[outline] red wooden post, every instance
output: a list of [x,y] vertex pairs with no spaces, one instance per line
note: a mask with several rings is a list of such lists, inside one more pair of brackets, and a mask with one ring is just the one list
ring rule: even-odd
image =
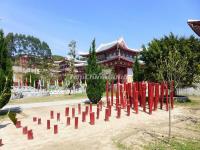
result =
[[90,102],[90,112],[92,112],[92,102]]
[[85,122],[86,120],[86,112],[82,112],[82,122]]
[[32,130],[28,130],[27,132],[27,136],[28,140],[32,140],[33,138],[33,134]]
[[114,88],[114,84],[112,80],[111,91],[111,104],[113,107],[113,96]]
[[24,128],[23,126],[22,132],[23,134],[27,134],[28,130],[27,126],[25,126]]
[[47,120],[47,129],[50,129],[50,120]]
[[121,116],[121,106],[118,106],[117,111],[117,117],[115,117],[119,119]]
[[105,110],[105,121],[109,121],[109,109],[107,107]]
[[86,105],[85,108],[86,115],[88,115],[89,109],[88,105],[87,107]]
[[57,113],[57,121],[60,121],[60,113]]
[[67,126],[71,125],[70,124],[70,117],[67,117]]
[[21,128],[21,121],[16,121],[16,128]]
[[73,106],[72,111],[72,118],[76,117],[75,116],[75,108]]
[[146,83],[142,84],[142,103],[143,111],[146,112],[146,84],[144,84]]
[[68,116],[69,114],[69,107],[66,107],[65,110],[65,116]]
[[112,108],[110,104],[108,107],[109,111],[109,117],[110,117],[112,112]]
[[154,110],[157,110],[157,107],[159,99],[159,83],[156,83],[155,86],[155,97]]
[[149,110],[149,114],[152,114],[152,100],[153,102],[152,96],[153,98],[152,93],[152,87],[151,83],[148,83],[148,100]]
[[41,118],[38,118],[38,125],[42,124],[41,123]]
[[95,114],[96,113],[92,112],[90,114],[90,124],[93,125],[95,124]]
[[138,113],[138,96],[139,92],[137,91],[135,91],[135,94],[134,99],[135,97],[134,102],[134,107],[137,115]]
[[130,116],[130,104],[128,104],[127,107],[127,116]]
[[54,111],[50,111],[50,118],[53,119],[54,119]]
[[97,117],[95,118],[99,119],[99,115],[100,111],[99,107],[97,107]]
[[57,134],[58,132],[58,125],[54,125],[54,134]]
[[75,129],[78,129],[78,117],[75,117]]
[[[121,106],[123,106],[123,90],[122,92],[123,88],[121,83],[120,85],[120,102]],[[122,107],[122,108],[123,108],[124,107]]]
[[78,104],[78,114],[81,114],[81,104]]
[[33,122],[36,122],[37,121],[37,117],[33,117]]

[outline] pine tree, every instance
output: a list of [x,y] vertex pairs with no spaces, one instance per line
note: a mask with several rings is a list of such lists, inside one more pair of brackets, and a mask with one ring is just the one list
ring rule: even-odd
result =
[[100,65],[98,64],[97,63],[96,53],[95,48],[95,38],[92,43],[92,46],[89,51],[89,55],[88,62],[87,60],[88,65],[86,69],[87,77],[86,81],[87,85],[86,92],[89,99],[92,103],[98,103],[98,101],[100,101],[103,95],[103,93],[105,89],[105,82],[103,78],[102,77],[102,69]]
[[5,39],[4,34],[2,30],[0,30],[0,109],[6,105],[8,103],[11,96],[12,77],[12,67],[10,58],[8,50],[8,42],[6,38]]
[[144,74],[142,69],[139,63],[138,57],[137,55],[134,63],[133,66],[133,81],[140,82],[138,81],[143,81],[144,79]]

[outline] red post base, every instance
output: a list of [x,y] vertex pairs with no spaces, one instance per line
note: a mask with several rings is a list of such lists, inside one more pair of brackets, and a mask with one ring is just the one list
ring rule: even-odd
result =
[[41,123],[41,118],[38,118],[38,125],[42,124]]
[[54,134],[57,134],[58,132],[58,125],[54,125]]
[[23,131],[22,129],[23,134],[27,134],[28,130],[27,126],[23,127]]
[[130,116],[130,105],[128,103],[127,108],[127,116]]
[[115,117],[119,119],[121,116],[121,106],[118,106],[117,111],[117,117]]
[[36,122],[37,121],[37,117],[33,117],[33,122]]
[[69,126],[70,124],[70,117],[67,117],[67,121],[66,125]]
[[109,121],[109,109],[107,107],[105,110],[105,121]]
[[97,115],[96,119],[99,119],[100,110],[98,106],[97,108]]
[[87,106],[85,106],[85,111],[86,115],[88,115],[89,109],[89,107]]
[[90,114],[90,124],[93,125],[95,124],[95,114],[96,113],[92,112]]
[[75,116],[75,108],[73,106],[72,111],[72,118],[76,117]]
[[78,129],[78,117],[75,117],[75,129]]
[[32,130],[28,130],[27,134],[28,132],[27,137],[28,140],[32,140],[33,138],[33,134]]
[[50,129],[50,120],[47,120],[47,129]]
[[57,121],[60,121],[60,113],[57,113]]
[[78,114],[81,114],[81,104],[78,104]]
[[86,120],[86,112],[82,112],[82,122],[85,122]]
[[90,102],[90,114],[92,111],[92,102]]
[[53,119],[54,119],[54,111],[50,111],[50,118]]
[[65,110],[65,116],[69,116],[69,107],[66,107]]
[[16,128],[21,128],[21,121],[17,121],[16,124]]

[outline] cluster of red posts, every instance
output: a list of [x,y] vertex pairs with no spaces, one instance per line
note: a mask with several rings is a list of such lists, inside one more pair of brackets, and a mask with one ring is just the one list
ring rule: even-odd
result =
[[[116,90],[115,90],[113,82],[110,85],[108,81],[107,80],[106,87],[106,93],[107,107],[108,109],[115,104],[115,105],[117,112],[117,118],[119,118],[121,109],[127,109],[127,114],[129,117],[130,113],[130,109],[133,108],[137,115],[138,111],[138,107],[142,107],[143,111],[146,112],[147,107],[149,110],[149,114],[152,114],[152,110],[156,111],[158,107],[158,106],[160,102],[160,109],[163,109],[165,103],[165,107],[168,112],[170,102],[172,110],[174,107],[174,98],[173,100],[174,94],[174,80],[170,83],[164,82],[160,83],[146,82],[139,82],[127,83],[125,82],[122,84],[118,82],[116,86]],[[114,103],[114,90],[116,98]]]
[[[94,126],[95,122],[95,118],[98,119],[100,118],[100,112],[102,111],[103,105],[105,108],[105,116],[104,121],[108,122],[113,110],[117,111],[116,112],[116,118],[120,118],[122,108],[127,114],[127,116],[130,116],[130,110],[133,109],[137,115],[139,111],[139,106],[145,112],[152,114],[152,111],[156,111],[160,105],[160,109],[164,109],[168,111],[170,105],[173,110],[174,106],[174,99],[173,101],[174,93],[174,82],[169,83],[165,82],[161,83],[143,82],[126,83],[126,81],[122,84],[118,82],[115,88],[113,82],[109,84],[108,80],[106,83],[106,103],[104,106],[103,102],[99,101],[95,110],[93,110],[93,106],[91,102],[89,106],[86,104],[84,111],[81,110],[81,104],[78,104],[78,111],[76,116],[76,107],[71,107],[71,116],[69,112],[70,108],[68,105],[65,109],[66,126],[70,125],[72,118],[74,121],[74,129],[78,129],[79,125],[79,119],[78,115],[81,115],[82,123],[86,122],[87,115],[90,119],[89,124]],[[26,126],[22,127],[21,125],[21,121],[16,121],[16,128],[22,128],[22,133],[27,136],[28,141],[33,139],[33,131]],[[61,114],[57,112],[55,116],[54,110],[50,110],[50,119],[47,120],[46,125],[47,130],[51,130],[51,120],[56,119],[57,122],[60,122]],[[58,123],[53,126],[53,133],[58,135]],[[41,118],[33,117],[33,122],[37,122],[38,125],[41,125]],[[0,139],[0,147],[2,144],[2,139]],[[95,116],[95,111],[97,112]],[[114,97],[115,94],[115,99]]]

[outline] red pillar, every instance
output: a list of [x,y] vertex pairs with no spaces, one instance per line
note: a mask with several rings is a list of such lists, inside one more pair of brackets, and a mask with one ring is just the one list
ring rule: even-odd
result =
[[78,114],[81,114],[81,104],[78,104]]
[[159,99],[159,83],[156,83],[155,86],[155,97],[154,110],[157,110],[157,107]]
[[90,102],[90,114],[92,111],[92,102]]
[[90,114],[90,124],[93,125],[95,124],[95,114],[96,113],[92,112]]
[[109,121],[109,109],[107,107],[105,110],[105,121]]
[[85,122],[86,120],[86,112],[82,112],[82,122]]
[[70,124],[70,117],[67,117],[67,126],[71,125]]
[[160,109],[163,109],[163,105],[164,97],[164,83],[162,81],[160,88],[160,94],[161,92],[160,101]]
[[32,130],[28,130],[27,132],[27,136],[28,140],[32,140],[33,138],[33,134]]
[[47,120],[47,129],[50,129],[50,120]]
[[98,106],[97,108],[97,117],[95,118],[99,119],[100,110]]
[[142,103],[143,111],[146,112],[146,86],[145,82],[142,86]]
[[57,121],[60,121],[60,113],[57,113]]
[[53,119],[54,119],[54,111],[50,111],[50,118]]
[[58,125],[54,125],[54,134],[57,134],[58,132]]
[[37,121],[37,117],[33,117],[33,122],[36,122]]
[[78,117],[75,117],[75,129],[78,129]]
[[130,116],[130,104],[128,104],[127,107],[127,116]]
[[75,116],[75,108],[73,106],[72,111],[72,118],[76,117]]
[[115,117],[119,119],[121,116],[121,106],[118,106],[117,111],[117,117]]
[[138,96],[139,92],[137,91],[135,91],[134,102],[134,108],[136,112],[137,115],[138,113]]
[[16,121],[16,126],[15,124],[16,128],[21,128],[21,121]]
[[85,106],[85,110],[86,114],[87,115],[89,111],[89,107],[87,106]]
[[28,130],[27,126],[25,126],[24,128],[23,126],[22,132],[23,134],[27,134]]
[[42,124],[41,123],[41,118],[38,118],[38,125]]
[[66,107],[65,110],[65,116],[68,116],[69,114],[69,107]]
[[152,84],[150,83],[148,83],[148,100],[149,110],[149,114],[152,114],[152,110],[153,100],[153,93]]

